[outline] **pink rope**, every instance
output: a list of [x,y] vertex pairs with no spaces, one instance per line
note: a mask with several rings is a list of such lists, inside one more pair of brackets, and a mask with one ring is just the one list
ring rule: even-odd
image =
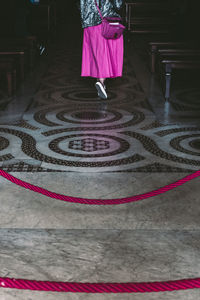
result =
[[[193,289],[200,288],[200,278],[158,282],[130,283],[85,283],[41,281],[18,279],[0,277],[0,288],[6,288],[37,291],[56,292],[85,293],[141,293],[164,292]],[[77,203],[95,205],[113,205],[122,204],[141,200],[161,194],[173,189],[199,176],[200,176],[200,170],[193,173],[175,182],[150,192],[126,198],[106,200],[77,198],[55,193],[21,180],[0,169],[0,176],[20,186],[33,191],[59,200]]]
[[139,201],[142,200],[162,194],[174,189],[179,186],[180,186],[189,181],[200,176],[200,170],[197,171],[177,181],[165,186],[160,188],[143,194],[137,195],[131,197],[116,199],[104,199],[106,200],[98,199],[89,199],[73,197],[64,195],[49,191],[49,190],[45,189],[19,179],[6,172],[2,170],[0,170],[0,176],[4,177],[4,178],[13,183],[24,188],[55,199],[63,201],[82,204],[95,205],[117,205],[122,204]]
[[200,288],[200,278],[192,279],[187,279],[171,281],[151,282],[125,283],[86,283],[64,282],[40,281],[19,279],[5,278],[0,277],[0,288],[7,288],[25,290],[55,292],[83,293],[142,293],[163,292],[167,292],[181,290],[195,289]]

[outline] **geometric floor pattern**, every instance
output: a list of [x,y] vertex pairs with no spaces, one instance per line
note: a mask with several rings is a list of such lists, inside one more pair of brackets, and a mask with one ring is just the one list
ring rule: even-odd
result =
[[[0,91],[0,168],[9,172],[17,172],[16,177],[54,192],[81,198],[108,199],[117,199],[148,192],[175,181],[200,168],[200,128],[198,115],[199,111],[199,90],[185,86],[184,92],[173,88],[171,102],[165,104],[162,92],[156,87],[150,96],[146,82],[151,78],[144,69],[146,58],[139,61],[141,50],[138,43],[130,44],[125,43],[124,77],[106,81],[109,99],[103,101],[97,97],[94,85],[94,79],[80,77],[81,49],[79,42],[64,42],[65,34],[60,43],[51,46],[51,51],[47,57],[43,57],[35,69],[35,74],[27,80],[22,88],[22,93],[18,92],[17,97],[7,98],[4,91]],[[200,277],[200,214],[198,178],[193,180],[174,190],[142,201],[114,206],[89,206],[58,201],[22,188],[0,177],[0,276],[5,277],[55,281],[88,282],[128,282],[170,280]],[[98,295],[51,293],[16,290],[0,288],[0,300],[134,300],[193,300],[200,299],[200,290],[177,291],[169,293]]]
[[[0,122],[0,166],[4,171],[27,172],[75,171],[82,172],[187,172],[192,172],[200,168],[200,126],[193,125],[189,126],[177,124],[162,124],[157,118],[130,63],[127,48],[125,54],[124,77],[107,81],[108,99],[104,101],[97,97],[94,85],[94,79],[80,78],[80,54],[62,44],[55,47],[50,56],[48,67],[37,90],[34,95],[31,104],[18,122]],[[183,93],[182,98],[188,96]],[[172,107],[178,106],[177,102]]]

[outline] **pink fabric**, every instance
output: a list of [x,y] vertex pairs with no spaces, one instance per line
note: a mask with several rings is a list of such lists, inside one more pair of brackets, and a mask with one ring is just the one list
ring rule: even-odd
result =
[[106,78],[121,77],[123,69],[123,52],[124,54],[123,35],[118,39],[114,40],[110,39],[108,40],[104,38],[101,34],[101,30],[102,24],[99,25],[85,28],[84,27],[83,38],[82,61],[82,67],[81,76],[88,76],[96,78]]

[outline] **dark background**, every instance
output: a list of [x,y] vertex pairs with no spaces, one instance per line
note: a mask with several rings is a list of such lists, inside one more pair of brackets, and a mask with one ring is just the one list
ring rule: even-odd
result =
[[[7,0],[5,1],[1,1],[0,8],[0,36],[13,36],[11,35],[25,36],[32,33],[33,29],[31,26],[32,21],[30,15],[30,10],[31,4],[29,0]],[[173,31],[177,33],[179,37],[185,37],[189,39],[200,39],[200,0],[170,0],[172,8],[175,11],[176,25]],[[76,0],[56,0],[57,14],[57,20],[58,28],[66,28],[66,30],[72,31],[79,28],[81,31],[80,13],[77,4],[80,2]],[[39,2],[44,3],[48,2],[48,0],[42,0]],[[165,3],[165,0],[156,0],[161,2]],[[37,23],[37,20],[34,20],[35,24]],[[143,1],[149,1],[147,0],[140,0]],[[33,18],[37,18],[37,16]],[[38,19],[39,22],[39,16]]]

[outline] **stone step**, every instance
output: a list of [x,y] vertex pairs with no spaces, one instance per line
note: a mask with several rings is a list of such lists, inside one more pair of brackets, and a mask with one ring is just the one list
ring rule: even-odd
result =
[[[108,206],[91,206],[64,202],[41,195],[25,189],[7,181],[3,178],[0,178],[0,203],[1,207],[0,214],[0,228],[41,228],[64,229],[174,229],[200,229],[199,215],[200,211],[199,198],[198,178],[162,195],[137,202],[122,205]],[[76,172],[66,173],[17,173],[11,173],[19,178],[61,194],[77,197],[108,199],[127,197],[137,194],[148,192],[175,181],[187,175],[182,173],[165,174],[161,173],[97,173],[80,173]]]
[[[163,281],[187,278],[195,278],[200,277],[200,230],[184,231],[166,230],[77,230],[13,229],[0,229],[0,276],[5,277],[41,280],[83,282],[124,282]],[[48,299],[133,299],[141,300],[152,299],[199,299],[194,297],[200,294],[199,290],[180,292],[137,295],[97,295],[44,293],[38,292],[18,291],[6,289],[0,289],[0,299],[6,300],[15,299]]]
[[0,290],[0,296],[2,300],[15,300],[17,299],[24,300],[67,300],[114,300],[141,300],[194,300],[199,299],[200,295],[200,290],[195,290],[181,291],[166,293],[159,293],[137,294],[100,294],[102,295],[96,294],[67,294],[61,293],[59,294],[57,293],[39,292],[12,290]]

